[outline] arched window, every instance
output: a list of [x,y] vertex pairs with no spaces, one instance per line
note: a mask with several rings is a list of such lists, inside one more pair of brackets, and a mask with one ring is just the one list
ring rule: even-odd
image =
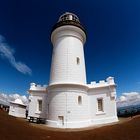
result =
[[77,65],[81,64],[80,63],[80,59],[81,58],[77,57],[76,58]]
[[80,96],[78,96],[78,105],[82,105],[82,97]]

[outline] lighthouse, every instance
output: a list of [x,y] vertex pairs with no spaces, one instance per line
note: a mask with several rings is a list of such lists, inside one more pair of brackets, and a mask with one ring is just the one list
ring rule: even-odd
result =
[[60,17],[57,23],[53,26],[51,34],[51,39],[53,46],[52,62],[51,65],[50,80],[48,88],[48,125],[52,126],[65,127],[70,127],[77,126],[77,127],[83,123],[86,124],[89,116],[89,112],[87,92],[86,81],[85,59],[84,56],[84,44],[86,41],[86,33],[84,28],[81,24],[79,19],[76,15],[72,13],[67,12],[60,16]]
[[116,107],[116,85],[113,77],[109,76],[106,80],[100,80],[99,82],[93,81],[87,84],[86,77],[86,70],[84,52],[84,45],[86,41],[86,32],[79,19],[76,15],[72,13],[66,12],[59,17],[58,21],[54,25],[51,31],[52,53],[52,58],[49,83],[47,86],[43,86],[32,83],[29,90],[29,109],[28,118],[38,120],[45,120],[46,124],[51,127],[64,128],[76,128],[87,127],[92,125],[105,124],[114,122],[118,122]]
[[58,21],[54,26],[51,33],[51,39],[53,46],[52,62],[51,66],[50,83],[49,82],[50,85],[59,84],[61,83],[62,84],[70,83],[75,84],[86,84],[86,77],[85,64],[84,53],[83,48],[84,50],[84,44],[86,40],[86,35],[84,27],[81,24],[78,17],[74,14],[67,12],[60,16],[60,17]]

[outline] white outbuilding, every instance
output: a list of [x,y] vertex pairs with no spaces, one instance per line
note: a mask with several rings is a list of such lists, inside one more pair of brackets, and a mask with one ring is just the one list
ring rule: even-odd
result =
[[38,85],[34,84],[36,83],[31,83],[30,86],[30,88],[28,92],[29,93],[29,97],[28,112],[28,119],[33,121],[37,121],[42,119],[45,120],[47,115],[46,109],[47,105],[47,101],[46,103],[47,97],[47,91],[46,87],[48,86],[44,85],[45,86]]
[[53,46],[53,50],[51,68],[49,85],[43,89],[39,86],[31,84],[29,92],[29,100],[32,100],[29,104],[29,115],[33,110],[33,116],[37,116],[38,112],[40,114],[39,117],[43,114],[45,115],[41,116],[46,118],[46,124],[51,127],[68,128],[76,128],[85,127],[93,125],[103,124],[110,123],[118,121],[116,107],[116,85],[113,77],[109,77],[105,80],[102,80],[97,83],[94,81],[87,85],[86,74],[86,70],[84,52],[84,45],[86,41],[86,36],[87,36],[86,32],[79,19],[76,15],[72,13],[67,12],[60,16],[58,21],[53,27],[51,34],[51,39]]
[[17,100],[13,101],[10,102],[9,115],[22,118],[26,118],[26,106],[22,101],[21,99],[15,99]]

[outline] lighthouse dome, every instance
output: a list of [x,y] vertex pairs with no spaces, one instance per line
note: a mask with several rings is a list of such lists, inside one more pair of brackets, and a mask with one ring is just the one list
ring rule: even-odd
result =
[[78,19],[77,15],[74,14],[69,12],[66,12],[60,16],[58,22],[63,21],[71,20],[72,21],[79,22],[80,24],[79,17]]
[[57,28],[62,27],[60,26],[65,26],[70,25],[75,26],[79,28],[84,31],[84,32],[86,36],[86,32],[84,28],[80,22],[80,21],[77,15],[74,14],[69,12],[66,12],[60,16],[57,23],[53,26],[51,33]]

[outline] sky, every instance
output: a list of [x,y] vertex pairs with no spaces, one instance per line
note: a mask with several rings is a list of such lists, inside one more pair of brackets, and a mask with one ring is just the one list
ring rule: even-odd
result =
[[1,0],[0,3],[0,92],[9,94],[13,93],[17,93],[21,95],[27,95],[27,91],[30,87],[30,83],[34,82],[41,85],[48,84],[50,71],[52,49],[53,49],[50,39],[50,34],[52,27],[57,21],[60,15],[66,12],[72,12],[78,16],[87,33],[87,40],[84,47],[86,64],[87,82],[103,80],[110,76],[113,76],[117,85],[117,95],[119,96],[129,92],[140,92],[140,7],[140,0],[134,0],[89,0],[83,1],[67,0],[56,1],[58,0],[11,0]]

